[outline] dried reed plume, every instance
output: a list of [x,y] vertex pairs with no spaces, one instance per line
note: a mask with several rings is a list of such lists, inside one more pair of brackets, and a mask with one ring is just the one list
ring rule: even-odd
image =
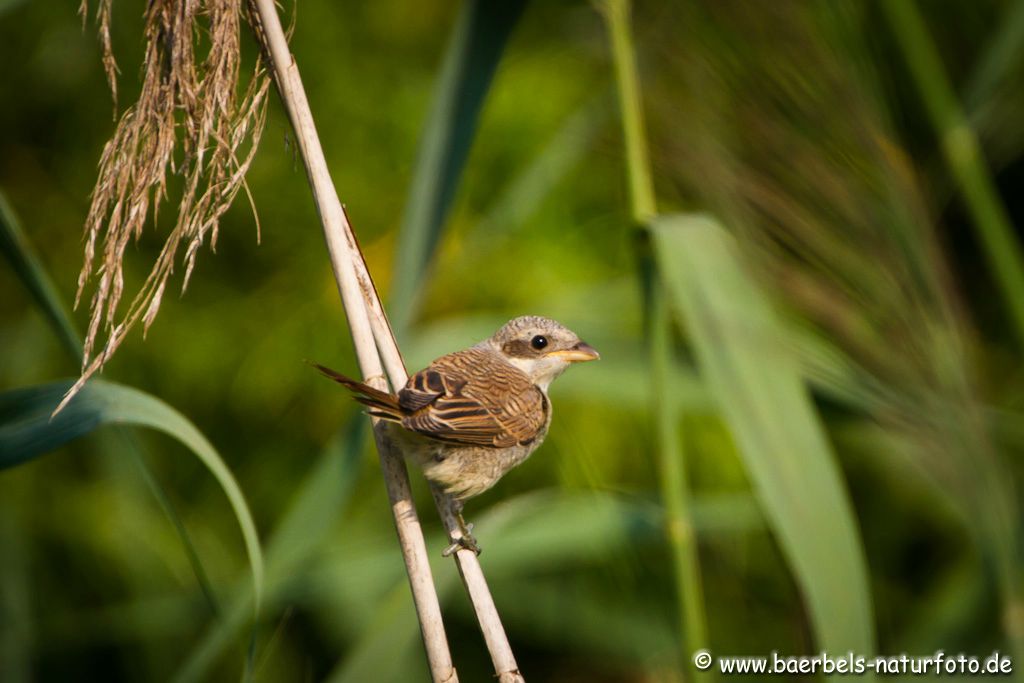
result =
[[[216,245],[219,221],[245,183],[244,176],[254,156],[264,126],[269,80],[259,58],[241,96],[237,97],[240,67],[240,23],[245,9],[238,0],[150,0],[145,17],[145,51],[142,88],[138,100],[124,112],[101,156],[98,176],[85,226],[84,264],[79,277],[76,307],[90,281],[96,279],[84,349],[82,375],[58,407],[59,411],[93,373],[101,368],[140,319],[146,331],[156,316],[181,245],[185,244],[182,292],[186,289],[199,249],[208,237],[212,250]],[[138,240],[151,213],[155,224],[160,203],[168,198],[167,183],[169,171],[183,178],[176,221],[151,271],[123,316],[117,314],[124,290],[123,258],[130,239]],[[116,103],[116,66],[110,39],[111,0],[99,0],[96,14],[106,74]],[[105,336],[100,352],[95,352],[101,330]],[[84,17],[88,9],[88,0],[83,0],[80,11]],[[196,35],[209,42],[197,48]],[[103,253],[97,264],[96,251],[99,243]]]

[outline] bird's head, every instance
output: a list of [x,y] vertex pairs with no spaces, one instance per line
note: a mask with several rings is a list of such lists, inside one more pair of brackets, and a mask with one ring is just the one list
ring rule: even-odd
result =
[[508,322],[484,343],[501,354],[510,363],[522,371],[545,392],[553,379],[560,375],[570,364],[599,359],[599,354],[595,349],[584,342],[573,332],[556,321],[538,316],[522,316]]

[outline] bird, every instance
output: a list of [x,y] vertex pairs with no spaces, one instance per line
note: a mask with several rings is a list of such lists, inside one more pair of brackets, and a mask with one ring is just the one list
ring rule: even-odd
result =
[[572,364],[600,359],[598,352],[563,325],[547,317],[528,315],[511,319],[489,338],[466,349],[442,356],[411,376],[397,394],[380,390],[318,364],[313,364],[323,374],[349,389],[370,415],[385,421],[388,436],[399,444],[402,453],[419,464],[426,478],[452,497],[463,537],[444,552],[447,556],[462,546],[479,553],[479,546],[462,516],[463,502],[492,488],[509,470],[525,461],[543,442],[551,422],[552,410],[548,392],[550,384]]

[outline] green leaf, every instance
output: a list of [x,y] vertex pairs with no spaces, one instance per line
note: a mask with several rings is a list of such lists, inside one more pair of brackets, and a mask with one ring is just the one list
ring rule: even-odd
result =
[[[662,508],[648,501],[607,494],[572,494],[540,492],[519,496],[490,508],[482,516],[469,520],[477,523],[474,533],[485,549],[481,560],[497,601],[506,602],[502,596],[513,595],[525,575],[573,576],[573,567],[618,561],[634,547],[661,543],[664,533]],[[416,648],[418,627],[405,578],[381,569],[400,561],[393,549],[369,553],[358,547],[340,555],[329,573],[339,584],[321,589],[324,595],[338,596],[351,591],[351,585],[360,586],[360,597],[375,596],[367,620],[350,626],[361,635],[327,680],[334,683],[414,680],[410,667],[423,665],[407,655]],[[762,522],[752,507],[750,497],[738,496],[697,497],[691,506],[696,533],[731,533],[762,529]],[[445,541],[436,536],[428,540],[434,578],[441,604],[447,604],[457,593],[457,574],[440,554]],[[365,611],[337,605],[334,611],[344,616]],[[518,617],[526,619],[527,615],[519,610]],[[590,630],[590,639],[599,637]]]
[[[281,596],[288,590],[290,580],[324,542],[351,496],[360,468],[360,456],[367,432],[368,422],[360,412],[325,446],[318,462],[298,489],[290,508],[269,537],[266,555],[266,612],[276,611]],[[226,611],[225,618],[214,622],[183,662],[173,680],[181,683],[206,679],[217,658],[244,626],[246,613],[252,600],[251,591],[238,592]]]
[[[503,579],[514,579],[539,568],[563,568],[568,564],[611,557],[633,542],[657,538],[658,509],[648,504],[632,503],[611,496],[597,495],[564,496],[540,493],[518,497],[494,507],[477,520],[475,535],[484,545],[483,565],[493,588]],[[415,646],[417,623],[403,578],[391,589],[372,622],[361,630],[362,636],[350,650],[347,657],[328,679],[332,683],[345,683],[369,680],[382,681],[409,680],[409,671],[401,667],[403,654]],[[456,592],[456,574],[440,555],[443,543],[436,537],[429,545],[435,582],[441,603],[447,603]],[[360,569],[379,575],[382,563],[356,562],[336,575],[357,583],[365,581],[360,575]]]
[[69,313],[65,308],[54,284],[32,248],[17,217],[4,192],[0,189],[0,250],[5,256],[48,320],[68,353],[80,363],[82,356],[82,346],[79,335]]
[[738,447],[769,524],[778,539],[804,597],[817,637],[817,647],[833,652],[853,651],[868,654],[874,650],[874,625],[866,564],[855,518],[842,477],[783,328],[743,262],[734,239],[713,219],[698,215],[675,215],[656,220],[652,227],[656,255],[665,286],[691,340],[701,372]]
[[1024,53],[1024,2],[1010,2],[1001,10],[1002,14],[990,38],[983,47],[983,54],[977,61],[968,80],[968,84],[964,98],[968,108],[974,112],[989,104],[994,93],[1001,82],[1008,82],[1012,77],[1012,70],[1020,64],[1022,51]]
[[514,179],[503,187],[481,217],[463,238],[462,252],[480,256],[500,250],[509,242],[549,196],[556,195],[561,182],[577,167],[592,149],[594,141],[608,118],[608,95],[601,92],[587,101],[565,119],[561,127],[519,173]]
[[[49,274],[41,263],[23,229],[17,215],[9,203],[4,193],[0,190],[0,249],[25,287],[32,296],[71,359],[79,366],[82,361],[82,345],[80,335]],[[201,590],[214,613],[219,610],[206,572],[184,523],[172,504],[168,495],[143,458],[143,449],[131,430],[119,428],[104,436],[104,449],[110,452],[114,461],[126,471],[131,461],[176,530]]]
[[895,43],[901,50],[943,153],[948,171],[958,188],[993,278],[1003,298],[1011,329],[1016,333],[1018,343],[1024,345],[1024,251],[974,131],[969,124],[943,63],[941,52],[930,34],[915,1],[882,2],[880,8],[893,33],[900,37]]
[[400,334],[412,317],[424,273],[436,247],[475,133],[481,109],[506,43],[526,4],[525,0],[490,2],[486,0],[465,0],[448,46],[432,105],[420,144],[415,172],[400,232],[396,256],[395,277],[390,299],[391,320]]
[[[612,670],[635,671],[646,667],[650,673],[666,669],[666,661],[671,662],[674,668],[681,669],[672,656],[678,652],[676,636],[660,605],[636,601],[637,596],[605,591],[566,575],[553,578],[542,575],[531,577],[529,581],[514,581],[502,585],[499,607],[504,623],[517,631],[530,634],[531,641],[579,655],[601,658],[602,664]],[[637,678],[641,680],[658,680],[656,674]]]
[[9,11],[15,9],[26,2],[26,0],[0,0],[0,15],[2,15]]
[[8,391],[0,394],[0,469],[14,466],[55,449],[104,425],[123,424],[147,427],[166,433],[188,447],[212,473],[228,497],[242,532],[252,573],[255,596],[255,610],[259,611],[263,579],[262,553],[255,525],[243,495],[231,472],[211,444],[189,420],[158,398],[132,388],[93,379],[58,415],[52,416],[52,412],[73,382],[69,380]]

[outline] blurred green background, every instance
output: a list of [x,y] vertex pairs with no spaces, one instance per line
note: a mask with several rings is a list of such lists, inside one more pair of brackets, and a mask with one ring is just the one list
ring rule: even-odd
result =
[[[532,3],[521,13],[446,2],[331,3],[299,2],[292,44],[337,187],[382,294],[399,321],[398,340],[410,369],[483,338],[515,314],[556,317],[601,351],[602,361],[573,369],[551,388],[556,415],[544,448],[466,510],[484,550],[481,560],[525,677],[542,681],[673,681],[693,679],[696,646],[718,654],[901,653],[1024,654],[1018,488],[1024,437],[1019,231],[1024,213],[1024,2],[636,2],[626,45],[636,52],[647,143],[622,134],[632,104],[616,86],[616,61],[603,2]],[[29,400],[25,393],[0,396],[0,506],[0,680],[153,680],[406,681],[429,677],[377,461],[356,403],[302,362],[309,358],[355,375],[355,360],[303,167],[276,92],[271,93],[267,128],[247,180],[260,217],[261,243],[244,197],[224,217],[215,254],[204,248],[186,295],[168,295],[146,339],[134,331],[101,376],[157,397],[192,421],[223,457],[247,499],[267,559],[266,599],[253,629],[245,546],[223,489],[188,449],[157,432],[106,427],[21,465],[11,444]],[[65,307],[73,301],[82,255],[81,232],[100,154],[114,127],[97,38],[67,3],[0,0],[0,186]],[[443,179],[454,194],[433,250],[409,228],[430,219],[410,197],[423,144],[446,121],[428,113],[445,91],[444,56],[471,8],[496,21],[481,28],[468,59],[477,66],[499,59],[492,82],[475,75],[482,108],[474,136],[472,106],[448,121],[471,147],[464,164],[419,171],[421,182]],[[0,386],[5,392],[75,376],[78,369],[14,268],[0,268]],[[412,472],[456,664],[462,681],[489,680],[491,666],[420,477]],[[138,95],[143,3],[118,1],[112,23],[122,109]],[[629,190],[626,147],[647,149],[660,218],[651,222]],[[140,284],[163,244],[166,229],[149,229],[125,257],[130,290]],[[169,504],[187,531],[195,558],[167,513]]]

